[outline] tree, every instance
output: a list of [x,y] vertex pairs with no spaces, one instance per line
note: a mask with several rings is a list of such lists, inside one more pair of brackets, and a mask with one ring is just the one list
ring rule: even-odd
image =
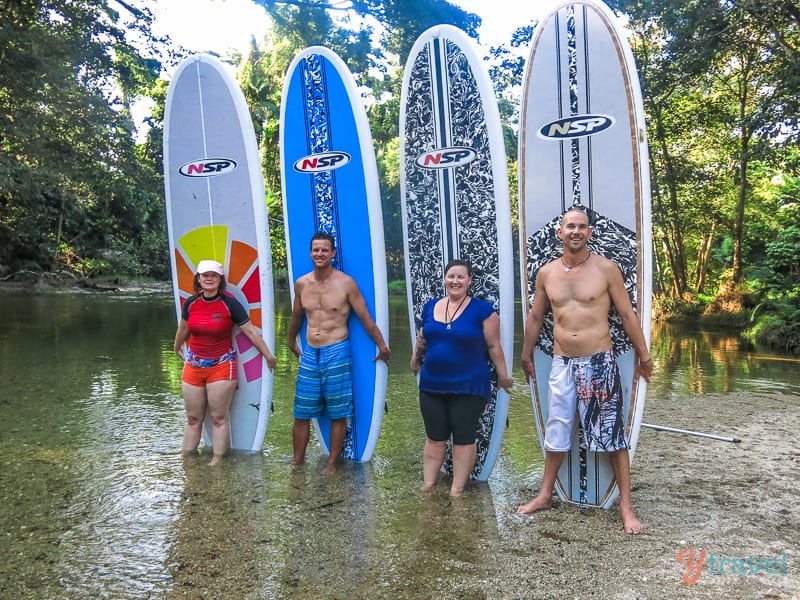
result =
[[292,0],[285,2],[253,0],[266,8],[275,25],[262,42],[252,45],[247,55],[239,59],[239,79],[253,115],[260,144],[267,194],[274,265],[281,267],[285,264],[280,195],[279,130],[280,100],[286,71],[295,54],[310,45],[324,45],[336,52],[345,62],[361,88],[370,121],[379,172],[389,278],[401,278],[403,266],[399,184],[399,106],[402,72],[399,68],[419,34],[436,23],[451,23],[475,35],[480,19],[443,0],[421,3],[410,0],[370,0],[362,2],[341,3],[318,0]]
[[[323,13],[329,15],[346,29],[357,27],[363,31],[371,33],[372,26],[364,27],[365,23],[373,23],[381,33],[381,48],[398,56],[401,64],[405,61],[415,40],[422,31],[436,24],[447,23],[457,25],[473,37],[477,37],[477,31],[481,21],[479,17],[462,9],[446,0],[430,0],[426,2],[420,2],[416,0],[351,0],[347,2],[339,2],[334,0],[253,0],[258,4],[262,5],[278,24],[284,27],[288,26],[288,21],[281,21],[284,15],[281,11],[281,7],[293,6],[307,16]],[[380,56],[384,55],[381,49]]]
[[[660,249],[672,278],[671,294],[677,298],[702,290],[712,267],[716,268],[718,294],[728,299],[742,288],[748,264],[764,254],[758,238],[771,223],[771,217],[754,192],[762,180],[780,164],[781,148],[797,136],[800,70],[797,59],[798,15],[795,3],[742,0],[738,2],[652,0],[644,2],[611,2],[614,7],[630,15],[630,24],[636,32],[634,50],[641,74],[649,126],[653,173],[654,225],[660,228],[665,247]],[[688,274],[692,260],[695,266],[694,288]],[[720,253],[724,239],[730,253]],[[728,306],[742,306],[737,300]]]
[[120,12],[113,10],[107,0],[76,0],[72,2],[33,0],[0,4],[0,148],[0,235],[6,243],[0,245],[0,263],[8,269],[55,270],[66,265],[84,276],[92,273],[100,264],[116,261],[137,265],[126,257],[143,245],[157,243],[146,233],[161,222],[157,169],[153,163],[143,162],[137,153],[129,102],[156,80],[161,66],[156,60],[142,56],[127,40],[132,28],[146,39],[152,39],[149,33],[150,15],[145,9],[119,2]]

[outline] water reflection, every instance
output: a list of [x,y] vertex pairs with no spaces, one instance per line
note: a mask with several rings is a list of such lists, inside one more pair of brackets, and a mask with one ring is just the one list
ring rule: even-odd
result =
[[653,378],[648,389],[648,400],[656,400],[664,395],[673,393],[696,394],[726,393],[740,391],[796,392],[800,387],[797,377],[792,376],[791,369],[800,364],[800,360],[761,352],[745,343],[737,337],[719,332],[691,331],[667,324],[656,323],[652,331],[652,352],[656,361]]
[[[428,497],[419,493],[424,432],[418,406],[416,380],[408,369],[410,342],[404,297],[390,298],[390,343],[394,355],[389,377],[388,410],[372,464],[346,464],[334,478],[319,475],[325,457],[312,441],[306,467],[290,469],[292,404],[297,361],[284,345],[290,307],[287,293],[276,298],[277,367],[272,414],[263,455],[233,455],[220,470],[207,467],[208,456],[183,459],[178,454],[184,417],[180,389],[180,364],[172,349],[176,315],[169,297],[31,296],[0,294],[0,376],[10,391],[0,398],[4,414],[0,439],[0,597],[154,597],[177,598],[215,597],[272,598],[385,596],[384,589],[404,597],[470,596],[467,572],[486,561],[486,545],[500,536],[523,488],[538,485],[542,467],[528,387],[517,367],[504,446],[489,483],[477,486],[461,499],[449,499],[446,484]],[[735,337],[658,326],[653,330],[655,373],[648,392],[648,404],[667,398],[747,390],[799,392],[796,361],[741,348]]]
[[188,457],[180,460],[183,488],[178,490],[175,515],[168,532],[160,541],[167,547],[164,567],[172,597],[182,598],[207,597],[212,598],[235,597],[240,598],[251,597],[264,588],[263,567],[268,559],[269,541],[260,528],[268,498],[264,476],[263,458],[259,455],[236,455],[231,457],[224,469],[208,468],[208,457]]

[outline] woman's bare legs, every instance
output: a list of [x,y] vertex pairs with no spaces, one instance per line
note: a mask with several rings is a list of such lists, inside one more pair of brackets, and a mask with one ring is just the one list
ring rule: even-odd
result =
[[209,465],[214,466],[227,454],[230,441],[230,408],[237,381],[222,380],[206,384],[206,392],[208,400],[208,407],[212,422],[212,429],[211,436],[212,440],[213,456]]
[[426,439],[423,456],[423,475],[424,483],[420,491],[430,491],[435,485],[444,460],[447,446],[447,441],[440,442]]
[[453,478],[450,491],[450,496],[458,496],[462,494],[469,479],[469,476],[475,465],[476,457],[476,443],[466,445],[453,445]]

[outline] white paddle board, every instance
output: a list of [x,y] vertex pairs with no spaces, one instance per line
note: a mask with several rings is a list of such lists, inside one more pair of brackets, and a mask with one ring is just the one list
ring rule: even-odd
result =
[[[252,323],[259,328],[268,347],[274,350],[274,304],[271,257],[263,179],[252,121],[242,92],[223,64],[211,56],[194,55],[180,63],[169,85],[165,109],[164,142],[164,170],[168,231],[175,304],[179,321],[182,303],[193,294],[193,279],[198,261],[205,259],[217,260],[224,266],[227,283],[226,293],[237,299],[248,311]],[[231,407],[231,446],[233,450],[258,451],[262,448],[270,412],[273,377],[260,353],[236,326],[232,335],[238,363],[238,385]]]
[[[526,69],[521,114],[520,153],[520,245],[524,313],[532,306],[536,274],[541,266],[561,255],[562,245],[555,235],[563,212],[575,204],[587,210],[594,231],[587,247],[592,251],[617,262],[648,342],[650,337],[652,240],[646,126],[638,78],[626,33],[608,7],[596,0],[580,0],[558,3],[538,21]],[[574,431],[572,448],[558,474],[556,489],[562,500],[582,506],[609,508],[619,492],[607,454],[586,452],[581,431]],[[612,314],[609,319],[613,345],[623,380],[624,414],[632,461],[637,444],[646,390],[645,380],[633,381],[634,353],[617,317]],[[534,352],[535,377],[531,383],[536,424],[542,448],[548,412],[548,378],[553,354],[552,316],[550,312]]]
[[[304,49],[292,61],[285,80],[281,107],[280,134],[281,166],[288,269],[292,299],[297,278],[314,269],[310,254],[310,238],[319,231],[330,233],[336,241],[334,267],[355,278],[370,312],[388,344],[388,299],[382,214],[377,167],[366,111],[352,75],[343,61],[331,50],[318,46]],[[342,457],[358,461],[370,461],[377,443],[385,407],[387,367],[382,361],[373,361],[378,352],[376,345],[352,312],[348,324],[353,361],[354,415],[349,421]],[[329,452],[330,419],[325,415],[315,421],[321,444]],[[300,335],[305,337],[305,323]]]
[[[443,269],[451,259],[469,260],[475,274],[471,294],[492,304],[500,316],[501,342],[510,374],[513,349],[514,303],[513,246],[505,149],[497,104],[487,71],[466,34],[451,25],[437,25],[424,32],[415,43],[407,60],[402,89],[400,130],[401,200],[410,327],[413,346],[419,328],[422,309],[429,300],[444,295]],[[481,418],[477,443],[477,460],[471,477],[484,481],[489,477],[500,449],[508,412],[509,393],[497,387],[496,372],[492,366],[492,395]],[[445,469],[451,471],[451,458],[449,453]]]

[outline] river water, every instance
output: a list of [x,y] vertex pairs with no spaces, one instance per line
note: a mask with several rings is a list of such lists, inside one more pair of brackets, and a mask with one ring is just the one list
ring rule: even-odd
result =
[[[420,495],[423,429],[417,403],[416,380],[408,369],[410,342],[404,297],[391,297],[390,343],[393,353],[386,413],[375,457],[370,464],[345,464],[334,477],[320,474],[325,458],[312,439],[307,466],[291,470],[291,409],[297,362],[284,345],[290,308],[288,294],[279,294],[276,304],[277,358],[274,403],[263,454],[231,456],[220,468],[207,468],[208,455],[183,459],[179,454],[184,415],[180,391],[180,364],[172,349],[176,317],[171,297],[0,293],[0,377],[7,391],[0,398],[0,598],[426,598],[455,589],[464,566],[480,564],[487,546],[503,538],[516,504],[527,499],[520,490],[537,486],[544,465],[534,429],[530,396],[515,355],[515,383],[503,451],[488,484],[474,485],[464,497],[454,502],[444,492]],[[648,406],[676,396],[756,391],[800,393],[797,361],[743,347],[736,337],[659,327],[653,331],[655,374],[648,390]]]

